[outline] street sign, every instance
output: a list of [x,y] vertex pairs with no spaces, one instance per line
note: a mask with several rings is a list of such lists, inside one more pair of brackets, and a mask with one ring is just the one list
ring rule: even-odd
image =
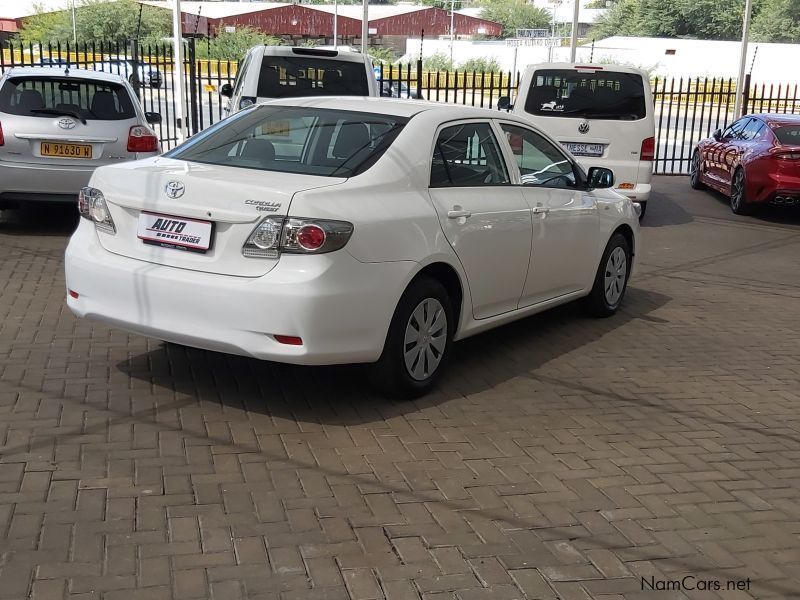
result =
[[548,29],[516,29],[516,38],[545,38],[551,36],[551,31]]
[[533,46],[544,47],[557,47],[562,45],[562,38],[555,38],[549,37],[547,38],[509,38],[505,40],[506,46],[517,47],[529,47]]

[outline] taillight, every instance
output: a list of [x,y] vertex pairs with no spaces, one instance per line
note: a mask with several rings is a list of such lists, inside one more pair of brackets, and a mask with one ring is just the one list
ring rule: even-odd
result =
[[101,191],[95,188],[85,187],[80,190],[78,200],[78,208],[80,216],[95,223],[96,228],[111,234],[116,234],[116,229],[113,220],[109,211],[107,203]]
[[[794,151],[788,152],[779,152],[775,154],[776,158],[783,160],[800,160],[800,152]],[[2,145],[2,136],[0,131],[0,145]]]
[[159,144],[158,137],[150,128],[143,125],[137,125],[130,128],[127,146],[127,151],[136,153],[151,152],[159,152]]
[[0,146],[3,146],[4,144],[4,137],[2,127],[2,123],[0,123]]
[[299,254],[318,254],[331,252],[343,248],[352,235],[353,227],[351,223],[343,221],[287,217],[266,217],[253,230],[242,248],[242,254],[247,257],[258,258],[277,258],[281,252]]
[[640,156],[640,160],[645,161],[653,161],[655,153],[655,137],[651,137],[643,140],[641,146]]

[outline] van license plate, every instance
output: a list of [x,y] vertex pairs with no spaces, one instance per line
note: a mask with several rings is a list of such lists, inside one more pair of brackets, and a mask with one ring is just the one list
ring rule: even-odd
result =
[[576,156],[590,156],[595,157],[602,156],[604,149],[604,144],[565,143],[563,144],[570,153]]
[[194,252],[205,253],[211,246],[213,222],[146,212],[142,212],[139,216],[137,234],[140,239],[146,244]]
[[88,144],[76,144],[64,143],[42,142],[40,148],[40,152],[42,156],[70,158],[92,159],[92,145]]

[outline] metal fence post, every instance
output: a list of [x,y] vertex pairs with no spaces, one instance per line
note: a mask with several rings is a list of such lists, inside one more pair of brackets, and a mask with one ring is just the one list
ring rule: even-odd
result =
[[133,86],[137,99],[141,100],[141,94],[140,87],[141,83],[139,75],[139,68],[140,60],[139,62],[138,40],[135,39],[130,41],[132,62],[133,67],[132,80],[131,82]]
[[747,73],[744,77],[741,112],[741,116],[748,114],[748,109],[750,98],[751,73]]
[[188,71],[187,75],[189,79],[188,83],[190,101],[191,123],[191,131],[193,135],[199,132],[198,101],[198,81],[196,53],[196,41],[193,37],[188,39]]

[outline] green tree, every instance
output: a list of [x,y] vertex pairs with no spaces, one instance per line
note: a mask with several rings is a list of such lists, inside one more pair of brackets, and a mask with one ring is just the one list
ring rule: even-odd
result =
[[[140,4],[134,0],[119,0],[112,2],[100,0],[85,0],[76,7],[76,22],[77,38],[81,42],[133,39],[139,34],[139,40],[161,38],[169,35],[171,28],[171,19],[169,11],[163,9]],[[44,12],[40,5],[38,13],[23,20],[23,26],[20,32],[21,39],[26,42],[65,42],[73,39],[71,11]]]
[[800,43],[800,0],[764,0],[753,20],[750,38],[755,41],[766,42]]
[[454,70],[454,62],[447,53],[439,51],[423,59],[423,66],[425,70],[432,71],[450,71]]
[[551,14],[546,10],[527,3],[526,0],[483,0],[481,4],[481,18],[487,19],[501,23],[503,28],[502,36],[506,38],[515,36],[518,29],[549,28],[551,23]]
[[492,73],[500,71],[500,65],[497,59],[492,57],[478,57],[476,58],[471,58],[467,60],[460,65],[460,68],[467,72]]
[[240,60],[250,48],[259,45],[281,45],[282,39],[271,36],[250,27],[237,27],[234,31],[227,31],[223,28],[218,31],[216,36],[204,43],[198,43],[197,48],[198,57],[224,60]]

